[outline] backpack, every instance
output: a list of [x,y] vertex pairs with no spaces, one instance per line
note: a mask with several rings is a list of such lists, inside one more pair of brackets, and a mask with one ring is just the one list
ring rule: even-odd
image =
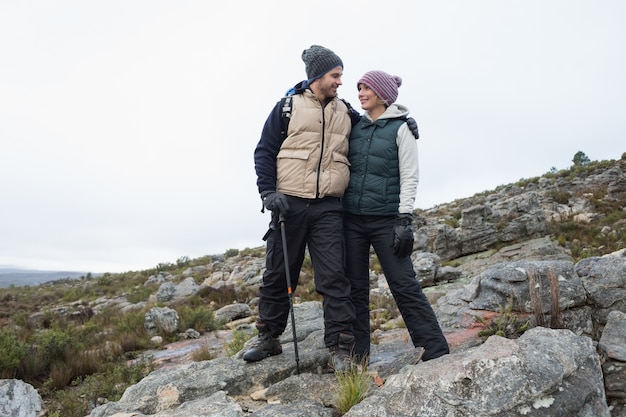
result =
[[[289,94],[281,98],[280,102],[280,106],[282,110],[281,115],[281,136],[283,140],[287,137],[287,133],[290,117],[291,117],[292,109],[293,94]],[[404,116],[400,118],[405,122],[406,122],[409,129],[414,136],[416,140],[419,139],[419,135],[418,128],[416,121],[411,117]],[[356,112],[352,107],[344,98],[340,99],[348,108],[349,113]]]

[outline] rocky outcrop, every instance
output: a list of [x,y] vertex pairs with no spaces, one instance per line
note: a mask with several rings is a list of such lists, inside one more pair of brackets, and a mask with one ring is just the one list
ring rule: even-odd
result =
[[[505,248],[491,256],[495,263],[483,264],[484,270],[464,285],[457,285],[438,299],[435,309],[452,349],[451,354],[431,361],[397,367],[390,364],[412,350],[405,328],[376,332],[369,371],[372,375],[372,384],[365,400],[351,409],[345,416],[520,416],[618,416],[626,396],[623,349],[626,344],[622,306],[618,299],[598,304],[595,299],[608,292],[619,294],[625,289],[626,250],[574,263],[555,251],[545,241]],[[323,320],[320,302],[294,304],[299,356],[296,360],[290,324],[281,338],[285,352],[257,363],[244,363],[240,353],[231,358],[225,357],[164,368],[153,372],[137,384],[127,389],[120,401],[106,404],[93,410],[91,417],[119,415],[191,417],[195,415],[270,416],[337,416],[337,382],[333,374],[324,371],[329,354],[323,344]],[[535,326],[516,340],[493,336],[484,341],[468,329],[479,329],[475,316],[499,310],[511,300],[512,313],[533,321]],[[598,333],[603,335],[597,349],[593,339]],[[530,261],[514,259],[532,253]],[[234,303],[232,311],[239,312],[242,307]],[[221,406],[224,414],[212,413]]]
[[464,322],[459,318],[472,310],[497,311],[512,300],[512,310],[522,315],[528,315],[536,325],[558,328],[567,328],[578,334],[598,339],[611,311],[626,311],[626,250],[621,250],[612,254],[584,259],[576,264],[566,260],[551,261],[531,260],[497,263],[487,267],[484,271],[472,279],[470,283],[462,288],[454,289],[438,299],[438,309],[441,322],[452,327],[462,326]]
[[431,252],[437,254],[443,260],[450,260],[481,252],[500,244],[507,244],[540,237],[546,234],[548,223],[572,219],[579,222],[587,222],[600,216],[594,210],[595,198],[599,198],[608,202],[626,201],[626,176],[624,172],[626,165],[626,157],[611,165],[600,165],[595,171],[572,177],[542,177],[523,186],[509,185],[489,194],[482,195],[438,206],[419,213],[414,223],[417,227],[415,250],[422,252]]
[[569,330],[555,330],[539,327],[530,330],[516,340],[492,336],[481,346],[413,366],[406,366],[397,374],[389,378],[384,385],[350,410],[345,417],[421,416],[426,417],[451,416],[496,416],[501,417],[532,416],[539,417],[570,416],[609,417],[610,413],[606,402],[599,357],[590,338],[577,336]]
[[[484,344],[465,350],[460,350],[435,360],[406,366],[386,379],[380,388],[373,381],[367,398],[348,412],[347,416],[487,416],[568,416],[575,415],[601,417],[610,415],[605,396],[600,358],[590,337],[575,335],[572,331],[536,327],[515,340],[492,336]],[[291,335],[283,335],[284,353],[257,363],[246,364],[239,356],[192,363],[155,371],[125,392],[120,401],[99,406],[90,414],[94,417],[119,415],[188,417],[199,415],[337,416],[337,383],[334,375],[322,372],[329,355],[324,347],[321,316],[305,320],[301,307],[308,314],[318,309],[318,303],[309,302],[298,306],[296,321],[303,324],[298,336],[300,374],[296,374],[296,362]],[[374,345],[371,369],[383,373],[386,365],[394,358],[414,347],[396,338]],[[221,406],[229,414],[218,414]]]

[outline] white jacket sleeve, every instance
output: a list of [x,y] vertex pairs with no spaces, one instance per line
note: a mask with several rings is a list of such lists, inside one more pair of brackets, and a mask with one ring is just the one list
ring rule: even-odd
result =
[[413,213],[417,191],[417,186],[419,182],[419,166],[417,141],[409,129],[405,122],[398,130],[396,141],[398,148],[399,167],[400,179],[400,196],[399,213]]

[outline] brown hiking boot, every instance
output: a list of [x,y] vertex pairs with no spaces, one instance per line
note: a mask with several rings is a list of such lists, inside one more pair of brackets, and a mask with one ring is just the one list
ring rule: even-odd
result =
[[251,348],[246,351],[243,355],[243,359],[247,362],[253,362],[262,360],[270,356],[277,355],[282,353],[282,346],[278,338],[272,337],[269,333],[264,324],[257,324],[257,329],[260,331],[257,339],[254,343]]
[[356,366],[356,364],[353,360],[352,353],[354,342],[354,336],[349,334],[342,334],[339,335],[339,343],[329,348],[330,356],[328,362],[328,366],[335,372],[344,372]]

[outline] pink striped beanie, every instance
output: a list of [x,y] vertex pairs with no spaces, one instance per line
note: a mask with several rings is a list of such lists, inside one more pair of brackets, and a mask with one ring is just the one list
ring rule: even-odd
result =
[[383,100],[387,106],[393,104],[396,100],[398,96],[398,87],[400,87],[402,83],[401,77],[391,75],[385,72],[377,70],[373,70],[364,74],[358,82],[357,85],[362,84],[366,85],[375,92],[377,96]]

